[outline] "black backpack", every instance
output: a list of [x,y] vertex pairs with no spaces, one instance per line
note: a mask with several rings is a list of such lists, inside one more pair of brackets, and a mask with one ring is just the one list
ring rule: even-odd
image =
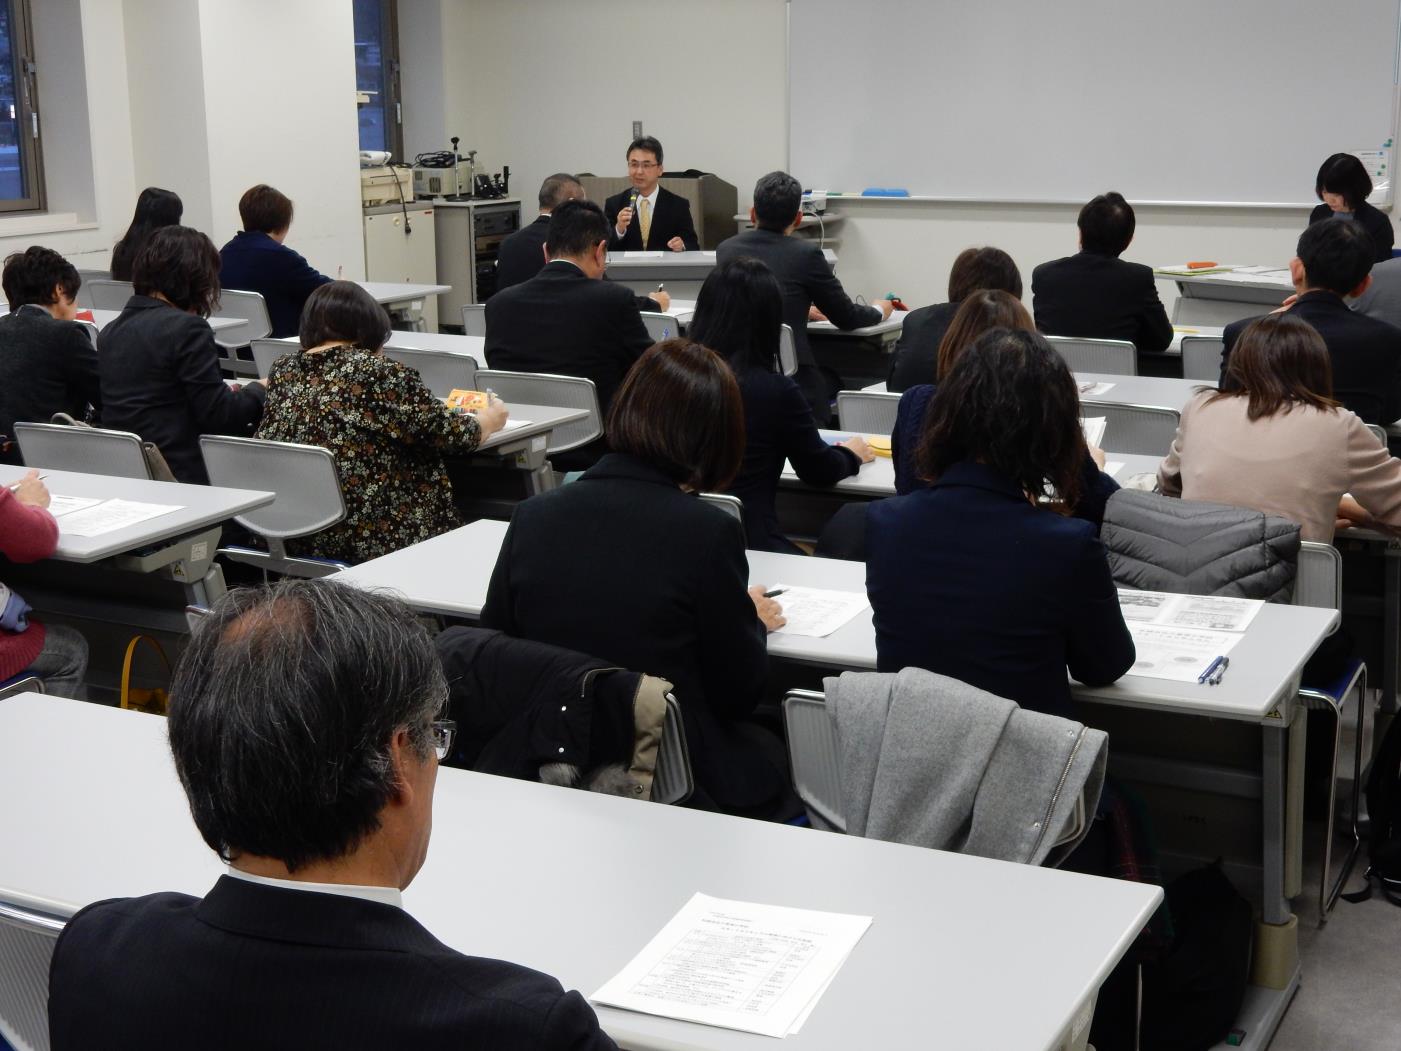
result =
[[1371,897],[1374,885],[1379,886],[1384,897],[1393,904],[1401,905],[1401,716],[1393,720],[1375,757],[1365,788],[1370,826],[1368,836],[1369,865],[1365,875],[1368,884],[1361,890],[1341,897],[1350,902],[1365,901]]

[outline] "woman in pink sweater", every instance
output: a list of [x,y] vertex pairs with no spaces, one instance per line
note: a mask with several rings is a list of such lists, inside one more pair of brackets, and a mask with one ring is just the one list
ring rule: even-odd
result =
[[[0,683],[23,673],[41,677],[48,692],[80,698],[88,656],[87,642],[79,632],[66,626],[49,626],[27,619],[28,607],[19,596],[0,587]],[[12,487],[0,485],[0,554],[17,563],[37,561],[53,553],[60,534],[54,518],[46,510],[51,498],[37,471],[32,471]]]

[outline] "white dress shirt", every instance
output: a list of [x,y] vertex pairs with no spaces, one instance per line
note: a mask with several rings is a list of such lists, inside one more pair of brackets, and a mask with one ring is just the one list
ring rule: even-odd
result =
[[402,896],[399,889],[391,887],[319,883],[262,876],[246,872],[228,865],[226,874],[245,881],[299,891],[338,895],[383,903],[402,908]]

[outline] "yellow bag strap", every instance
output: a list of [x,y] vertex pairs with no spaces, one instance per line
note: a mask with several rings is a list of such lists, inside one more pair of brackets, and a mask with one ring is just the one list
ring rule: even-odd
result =
[[171,668],[168,658],[158,640],[150,636],[142,634],[133,635],[126,648],[121,678],[120,705],[121,709],[130,709],[130,681],[134,657],[138,644],[144,641],[152,647],[159,656],[169,676]]

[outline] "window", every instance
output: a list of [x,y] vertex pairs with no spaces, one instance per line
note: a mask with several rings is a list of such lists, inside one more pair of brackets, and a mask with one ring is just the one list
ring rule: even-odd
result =
[[36,210],[44,207],[37,100],[36,71],[27,0],[0,0],[0,211]]
[[388,150],[397,159],[402,159],[402,128],[400,104],[396,0],[354,0],[354,27],[360,150]]

